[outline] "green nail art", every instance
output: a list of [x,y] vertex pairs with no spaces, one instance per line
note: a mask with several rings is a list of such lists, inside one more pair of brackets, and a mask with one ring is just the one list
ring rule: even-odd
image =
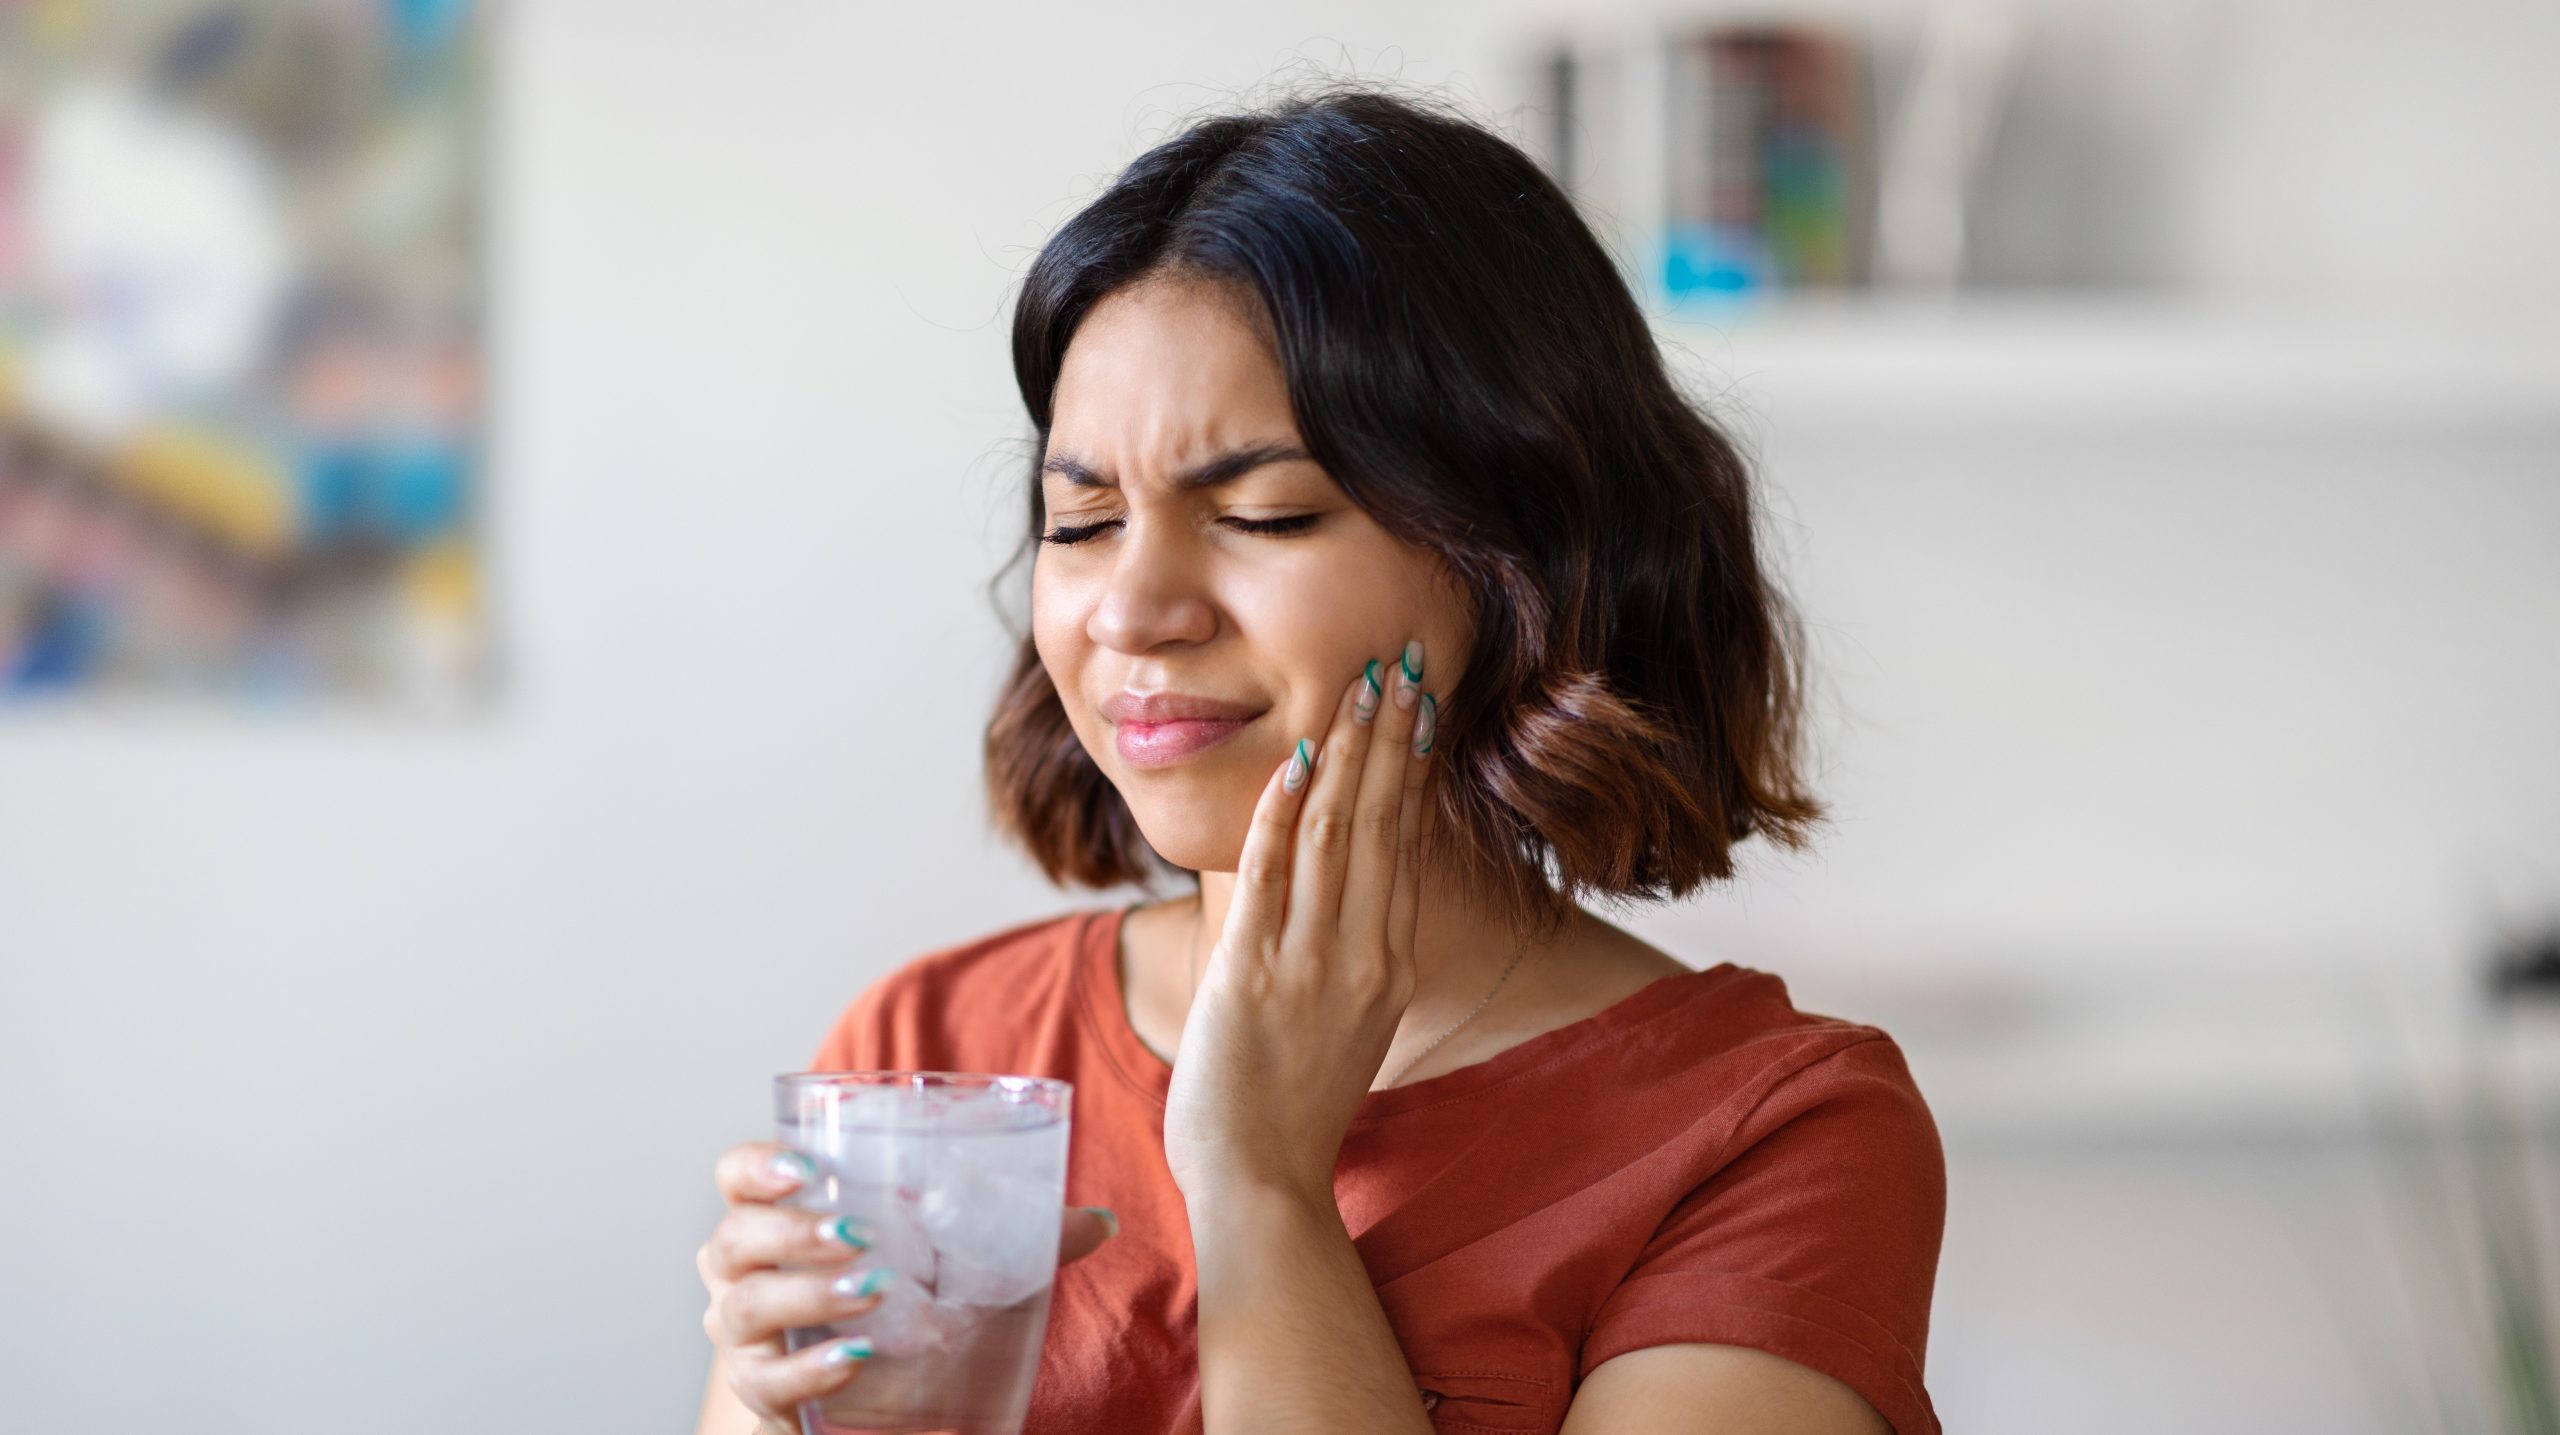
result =
[[1412,751],[1416,757],[1427,755],[1432,748],[1436,729],[1436,699],[1428,691],[1420,695],[1420,709],[1417,719]]
[[830,1347],[822,1358],[824,1364],[831,1367],[838,1367],[854,1361],[870,1359],[874,1352],[873,1342],[866,1336],[859,1336],[838,1343]]
[[894,1273],[884,1268],[874,1268],[866,1273],[854,1293],[857,1298],[875,1295],[886,1289],[894,1277]]
[[850,1217],[838,1215],[820,1224],[819,1233],[822,1239],[832,1241],[858,1251],[869,1249],[871,1242],[865,1230]]
[[1420,640],[1410,640],[1399,657],[1399,664],[1408,682],[1418,683],[1423,675],[1423,650]]

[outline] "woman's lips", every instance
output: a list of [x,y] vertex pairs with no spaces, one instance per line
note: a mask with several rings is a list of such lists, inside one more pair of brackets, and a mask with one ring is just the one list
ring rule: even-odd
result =
[[1115,725],[1115,745],[1121,758],[1135,768],[1154,768],[1178,762],[1223,744],[1254,719],[1198,719],[1194,718],[1149,723],[1122,722]]

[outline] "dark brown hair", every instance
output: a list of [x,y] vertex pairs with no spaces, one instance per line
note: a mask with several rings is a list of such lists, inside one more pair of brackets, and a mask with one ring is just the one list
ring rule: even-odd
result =
[[[1575,897],[1673,898],[1732,873],[1731,846],[1755,832],[1800,849],[1824,810],[1801,786],[1801,672],[1787,605],[1758,560],[1751,475],[1733,443],[1673,382],[1618,268],[1564,195],[1516,145],[1443,108],[1357,82],[1332,84],[1255,111],[1203,118],[1141,156],[1049,240],[1026,276],[1013,320],[1013,366],[1036,435],[1028,470],[1030,554],[1043,519],[1039,472],[1060,365],[1078,325],[1101,299],[1144,278],[1202,279],[1244,299],[1280,360],[1303,445],[1351,499],[1393,535],[1440,555],[1472,603],[1476,647],[1440,712],[1439,851],[1468,883],[1542,929],[1567,916]],[[1105,887],[1171,873],[1078,740],[1027,631],[986,736],[993,817],[1057,882]]]

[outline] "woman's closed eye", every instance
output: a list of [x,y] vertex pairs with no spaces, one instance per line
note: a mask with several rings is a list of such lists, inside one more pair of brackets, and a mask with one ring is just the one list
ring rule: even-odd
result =
[[[1238,532],[1271,536],[1285,536],[1305,532],[1319,520],[1321,514],[1302,514],[1268,519],[1255,519],[1231,515],[1218,520]],[[1063,545],[1082,542],[1119,523],[1118,518],[1087,524],[1059,524],[1042,533],[1042,542]]]

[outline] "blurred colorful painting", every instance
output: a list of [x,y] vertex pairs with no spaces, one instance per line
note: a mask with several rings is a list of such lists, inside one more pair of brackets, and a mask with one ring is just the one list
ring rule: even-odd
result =
[[479,186],[483,72],[479,17],[465,0],[273,0],[269,3],[0,1],[0,705],[181,695],[258,704],[338,699],[446,705],[484,690],[489,646],[481,577],[482,282]]

